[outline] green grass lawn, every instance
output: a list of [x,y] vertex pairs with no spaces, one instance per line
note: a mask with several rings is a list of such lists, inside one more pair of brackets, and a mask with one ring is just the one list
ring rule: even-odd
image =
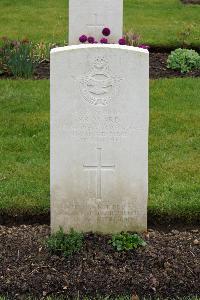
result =
[[[150,110],[150,121],[149,180],[149,212],[162,216],[169,215],[173,217],[198,218],[200,210],[200,131],[200,101],[199,97],[200,79],[189,79],[168,79],[151,81]],[[49,211],[49,81],[0,80],[0,87],[0,203],[0,212],[15,214],[27,213],[32,214]]]
[[[181,32],[185,32],[188,26],[192,26],[192,30],[187,39],[187,41],[193,45],[200,45],[200,6],[196,5],[184,5],[178,0],[124,0],[124,31],[133,31],[142,35],[144,42],[152,45],[177,46],[181,43],[179,35]],[[0,7],[1,14],[0,23],[0,36],[7,36],[14,39],[27,37],[34,41],[58,42],[63,43],[66,39],[67,35],[68,13],[67,6],[68,8],[67,0],[28,0],[0,0]]]

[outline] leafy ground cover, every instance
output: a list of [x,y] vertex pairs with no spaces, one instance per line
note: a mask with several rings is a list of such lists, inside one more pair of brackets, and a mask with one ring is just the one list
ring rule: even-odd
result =
[[[177,217],[182,217],[189,220],[198,218],[200,210],[199,188],[200,166],[200,131],[199,127],[200,119],[200,105],[199,96],[200,80],[189,78],[171,80],[167,79],[151,81],[150,110],[149,173],[149,213],[155,215]],[[0,213],[7,213],[12,215],[21,214],[41,214],[49,211],[49,80],[38,81],[26,80],[0,80],[0,157]]]
[[[143,42],[156,46],[177,46],[181,44],[183,40],[194,46],[200,45],[199,37],[200,35],[199,19],[200,11],[200,6],[196,5],[183,5],[180,0],[170,0],[166,1],[160,0],[124,0],[124,32],[133,31],[139,34],[143,37]],[[0,36],[7,36],[13,39],[17,39],[27,37],[31,40],[37,42],[42,41],[54,43],[63,43],[67,40],[68,25],[68,12],[67,10],[68,4],[66,0],[48,0],[44,1],[36,0],[0,0],[0,7],[1,14],[0,23]]]

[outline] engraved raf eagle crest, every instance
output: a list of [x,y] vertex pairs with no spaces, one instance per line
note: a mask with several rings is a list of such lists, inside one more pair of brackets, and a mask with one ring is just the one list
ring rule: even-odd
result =
[[93,105],[98,106],[104,106],[108,105],[112,98],[116,93],[118,89],[119,85],[119,78],[118,78],[112,74],[109,68],[109,65],[105,58],[99,57],[94,60],[88,73],[81,77],[80,82],[80,90],[82,97],[83,95],[84,100]]

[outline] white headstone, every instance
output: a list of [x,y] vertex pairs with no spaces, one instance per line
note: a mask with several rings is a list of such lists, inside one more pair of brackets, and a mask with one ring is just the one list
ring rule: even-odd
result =
[[90,231],[106,233],[126,231],[141,231],[146,230],[147,224],[148,164],[148,133],[149,105],[148,100],[149,85],[148,72],[149,68],[148,51],[127,46],[111,45],[79,45],[53,49],[51,53],[51,221],[52,231],[58,230],[60,225],[66,232],[71,228],[85,232]]
[[111,32],[109,39],[109,43],[117,43],[122,36],[123,22],[123,0],[69,0],[69,45],[79,44],[79,37],[84,34],[87,36],[94,36],[98,42],[102,37],[102,28],[106,27],[110,28]]

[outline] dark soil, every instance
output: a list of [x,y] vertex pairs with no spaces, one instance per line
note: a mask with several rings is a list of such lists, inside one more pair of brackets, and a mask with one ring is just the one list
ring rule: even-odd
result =
[[49,79],[50,77],[50,62],[46,60],[45,60],[39,64],[36,70],[35,75],[36,79]]
[[71,297],[81,296],[85,295],[89,296],[102,295],[118,296],[121,294],[137,294],[138,296],[165,297],[171,298],[181,296],[200,295],[200,283],[199,279],[200,273],[200,230],[181,231],[173,230],[167,233],[160,232],[151,230],[147,233],[143,235],[148,244],[146,247],[136,250],[128,252],[117,252],[113,250],[112,246],[108,244],[109,237],[92,234],[86,234],[85,242],[81,252],[68,259],[49,254],[45,246],[44,241],[50,233],[50,229],[47,225],[23,226],[8,228],[0,225],[0,294],[6,294],[13,299],[18,299],[25,295],[31,294],[33,296],[40,297],[48,295],[63,295]]
[[[188,218],[184,216],[176,216],[163,214],[159,215],[155,214],[152,214],[152,212],[148,212],[148,227],[152,228],[166,232],[168,232],[173,229],[184,230],[191,230],[197,227],[199,227],[200,229],[200,217],[198,214],[195,218],[193,215],[192,219]],[[50,225],[50,212],[47,212],[47,213],[32,215],[24,213],[25,214],[17,215],[18,214],[14,215],[4,213],[0,213],[0,225],[9,227],[23,225],[32,225],[36,224],[41,225]]]
[[[191,71],[191,72],[183,74],[179,71],[172,70],[167,68],[167,60],[169,53],[165,53],[159,52],[161,53],[150,53],[150,78],[153,79],[161,78],[182,77],[200,77],[200,70]],[[43,61],[37,68],[36,73],[35,75],[37,79],[42,79],[49,78],[50,74],[50,70],[49,63],[48,61]]]
[[[200,77],[200,70],[196,70],[183,74],[179,71],[172,70],[167,68],[167,60],[169,53],[162,52],[162,49],[153,49],[151,50],[155,52],[154,52],[150,52],[150,79],[164,78],[185,77]],[[40,63],[36,69],[36,71],[34,77],[36,79],[49,79],[50,75],[50,62],[46,60],[44,60],[44,61]],[[13,78],[11,76],[7,76],[5,73],[4,75],[0,75],[0,79],[11,78]],[[156,52],[156,50],[160,51],[161,52]]]
[[200,77],[200,69],[198,70],[191,71],[187,73],[182,74],[180,71],[177,71],[170,69],[167,68],[167,59],[169,54],[167,53],[150,53],[150,78],[152,79],[163,78],[182,77]]
[[185,4],[200,4],[200,0],[180,0]]

